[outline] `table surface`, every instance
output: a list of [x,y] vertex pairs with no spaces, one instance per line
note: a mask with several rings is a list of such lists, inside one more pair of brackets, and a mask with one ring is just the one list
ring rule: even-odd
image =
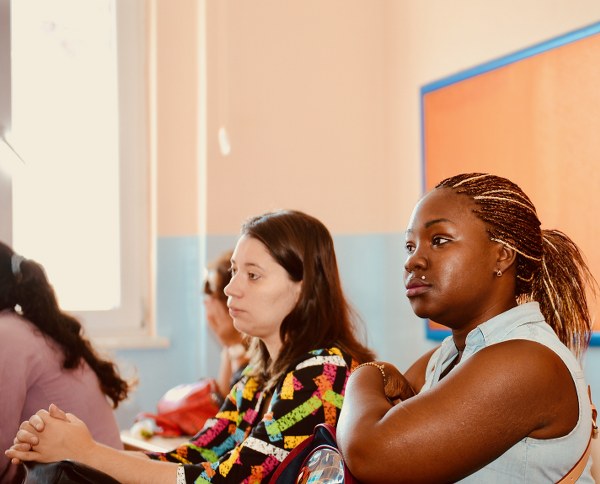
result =
[[188,436],[168,437],[154,436],[148,439],[135,436],[128,430],[122,430],[120,436],[126,450],[137,450],[153,452],[166,452],[174,449],[182,443],[187,441],[192,437]]

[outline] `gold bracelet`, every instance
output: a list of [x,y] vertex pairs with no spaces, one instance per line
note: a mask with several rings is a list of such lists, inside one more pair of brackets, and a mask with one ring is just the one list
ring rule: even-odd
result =
[[385,387],[385,385],[387,380],[386,375],[384,370],[384,366],[373,361],[369,361],[371,362],[366,362],[361,364],[357,366],[354,370],[355,371],[362,367],[368,366],[372,366],[378,368],[383,378],[383,383]]

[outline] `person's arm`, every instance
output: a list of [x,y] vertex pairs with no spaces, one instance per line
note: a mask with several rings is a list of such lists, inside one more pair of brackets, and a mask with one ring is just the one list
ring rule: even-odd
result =
[[49,412],[42,410],[36,414],[43,422],[43,431],[39,432],[31,424],[24,426],[20,433],[27,432],[33,435],[37,440],[37,444],[31,450],[18,450],[21,444],[16,444],[5,452],[7,457],[21,461],[52,462],[67,459],[74,460],[95,468],[111,476],[123,484],[154,483],[176,482],[177,465],[170,463],[152,461],[148,459],[141,461],[139,455],[115,449],[96,442],[92,438],[85,424],[75,416],[71,414],[66,414],[66,419],[51,416]]
[[600,442],[597,438],[592,440],[591,447],[591,455],[592,463],[591,472],[592,476],[596,482],[600,483]]
[[560,358],[548,348],[534,342],[515,340],[494,345],[482,350],[454,369],[436,386],[394,406],[386,398],[381,376],[376,368],[362,369],[350,377],[337,431],[338,442],[351,472],[362,482],[446,482],[459,480],[489,463],[526,436],[537,438],[553,438],[565,435],[576,425],[578,417],[578,400],[571,376]]
[[224,347],[221,350],[220,358],[220,362],[218,374],[216,380],[219,393],[222,398],[226,396],[229,389],[233,372],[231,362],[229,355],[228,348]]
[[[166,463],[185,464],[185,473],[190,482],[198,477],[203,470],[197,464],[216,461],[235,447],[235,443],[230,434],[230,427],[236,425],[238,414],[234,398],[229,395],[215,417],[208,422],[190,441],[169,452],[157,453],[152,452],[144,453],[128,451],[115,451],[122,455],[126,455],[126,461],[119,457],[113,458],[105,454],[113,449],[102,449],[99,454],[114,460],[114,465],[104,465],[96,468],[114,477],[128,471],[136,458],[144,477],[147,467],[151,473],[154,466],[148,459]],[[50,405],[50,412],[40,411],[27,422],[23,423],[21,429],[17,434],[19,444],[15,444],[7,454],[16,464],[22,456],[24,461],[31,460],[47,462],[68,458],[93,465],[80,459],[80,453],[85,447],[85,432],[89,435],[87,428],[78,430],[77,438],[83,441],[72,448],[60,444],[55,448],[47,450],[42,454],[38,445],[41,436],[46,432],[47,422],[58,420],[68,421],[70,417],[54,405]],[[149,467],[144,463],[139,463],[140,456],[148,461]],[[165,475],[163,471],[157,474],[158,481]],[[35,445],[37,453],[27,452]],[[92,441],[94,446],[101,445]],[[237,386],[243,387],[242,381]],[[125,484],[130,481],[121,481]]]
[[[27,406],[27,392],[31,382],[39,379],[49,364],[40,353],[39,349],[40,339],[34,338],[27,322],[20,319],[17,315],[3,313],[0,317],[0,393],[3,397],[0,415],[0,447],[3,452],[13,444],[13,439],[21,424],[23,411]],[[6,458],[0,458],[0,482],[10,481],[17,469],[11,469],[10,460]],[[42,339],[43,345],[47,343]]]
[[[349,371],[346,361],[338,353],[325,351],[321,354],[304,360],[296,369],[287,373],[275,390],[267,410],[257,424],[252,426],[252,430],[239,447],[222,457],[219,461],[212,463],[210,473],[204,471],[200,476],[208,482],[219,483],[244,482],[248,478],[265,481],[293,448],[306,438],[311,435],[317,423],[326,422],[336,425],[343,399],[343,394]],[[252,412],[246,412],[244,419],[252,418]]]
[[[207,321],[209,325],[222,347],[220,361],[219,372],[216,380],[220,393],[223,398],[227,395],[232,383],[232,377],[239,369],[247,364],[248,360],[243,342],[243,335],[234,328],[232,319],[225,304],[219,298],[212,296],[205,296],[204,303],[206,309]],[[240,347],[242,351],[236,351]]]
[[236,383],[234,376],[239,379],[242,370],[248,364],[248,360],[245,346],[241,343],[230,346],[224,346],[221,351],[220,360],[219,372],[216,380],[220,395],[223,399],[227,396],[232,385]]
[[416,393],[420,391],[423,386],[425,382],[426,372],[427,365],[430,359],[433,354],[440,346],[434,348],[426,353],[417,360],[408,368],[404,374],[404,376],[408,381]]
[[[237,445],[236,438],[241,440],[240,435],[245,433],[237,428],[240,424],[239,419],[243,416],[245,411],[251,411],[251,402],[240,403],[242,409],[238,409],[237,395],[242,399],[246,395],[245,388],[246,378],[236,383],[225,399],[215,417],[208,420],[202,429],[188,441],[174,449],[167,452],[147,452],[146,455],[151,459],[177,463],[182,463],[186,465],[186,474],[189,480],[196,479],[201,472],[201,468],[193,468],[197,464],[215,462],[232,450]],[[236,428],[236,435],[233,436],[232,428]]]

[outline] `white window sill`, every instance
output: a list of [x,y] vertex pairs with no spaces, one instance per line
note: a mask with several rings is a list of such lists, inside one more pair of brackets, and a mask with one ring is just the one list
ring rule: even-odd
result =
[[153,349],[168,348],[170,345],[170,341],[168,338],[154,335],[144,334],[133,335],[99,336],[93,338],[93,344],[103,349],[112,350],[148,349]]

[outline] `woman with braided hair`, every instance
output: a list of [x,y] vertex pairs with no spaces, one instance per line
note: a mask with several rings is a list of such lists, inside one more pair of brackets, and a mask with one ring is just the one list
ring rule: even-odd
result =
[[[98,441],[115,448],[122,448],[118,426],[112,409],[127,397],[130,385],[121,378],[114,363],[99,357],[90,343],[82,334],[81,324],[73,317],[63,312],[59,307],[52,287],[47,280],[43,267],[36,262],[16,254],[9,246],[0,242],[0,394],[3,398],[0,413],[0,444],[4,449],[10,446],[21,422],[30,417],[37,409],[46,407],[53,402],[70,412],[76,412],[90,427],[92,433]],[[9,459],[0,459],[0,483],[22,482],[21,467],[11,466]]]
[[542,229],[532,202],[517,185],[504,178],[488,174],[468,173],[445,179],[417,203],[405,232],[407,256],[404,275],[406,294],[416,315],[444,324],[453,332],[442,344],[419,359],[402,375],[390,363],[374,362],[362,366],[350,377],[337,431],[338,441],[351,471],[361,482],[486,482],[519,483],[560,481],[582,459],[580,482],[592,482],[586,451],[592,430],[591,405],[579,360],[588,346],[592,325],[585,292],[596,285],[576,244],[560,231]]

